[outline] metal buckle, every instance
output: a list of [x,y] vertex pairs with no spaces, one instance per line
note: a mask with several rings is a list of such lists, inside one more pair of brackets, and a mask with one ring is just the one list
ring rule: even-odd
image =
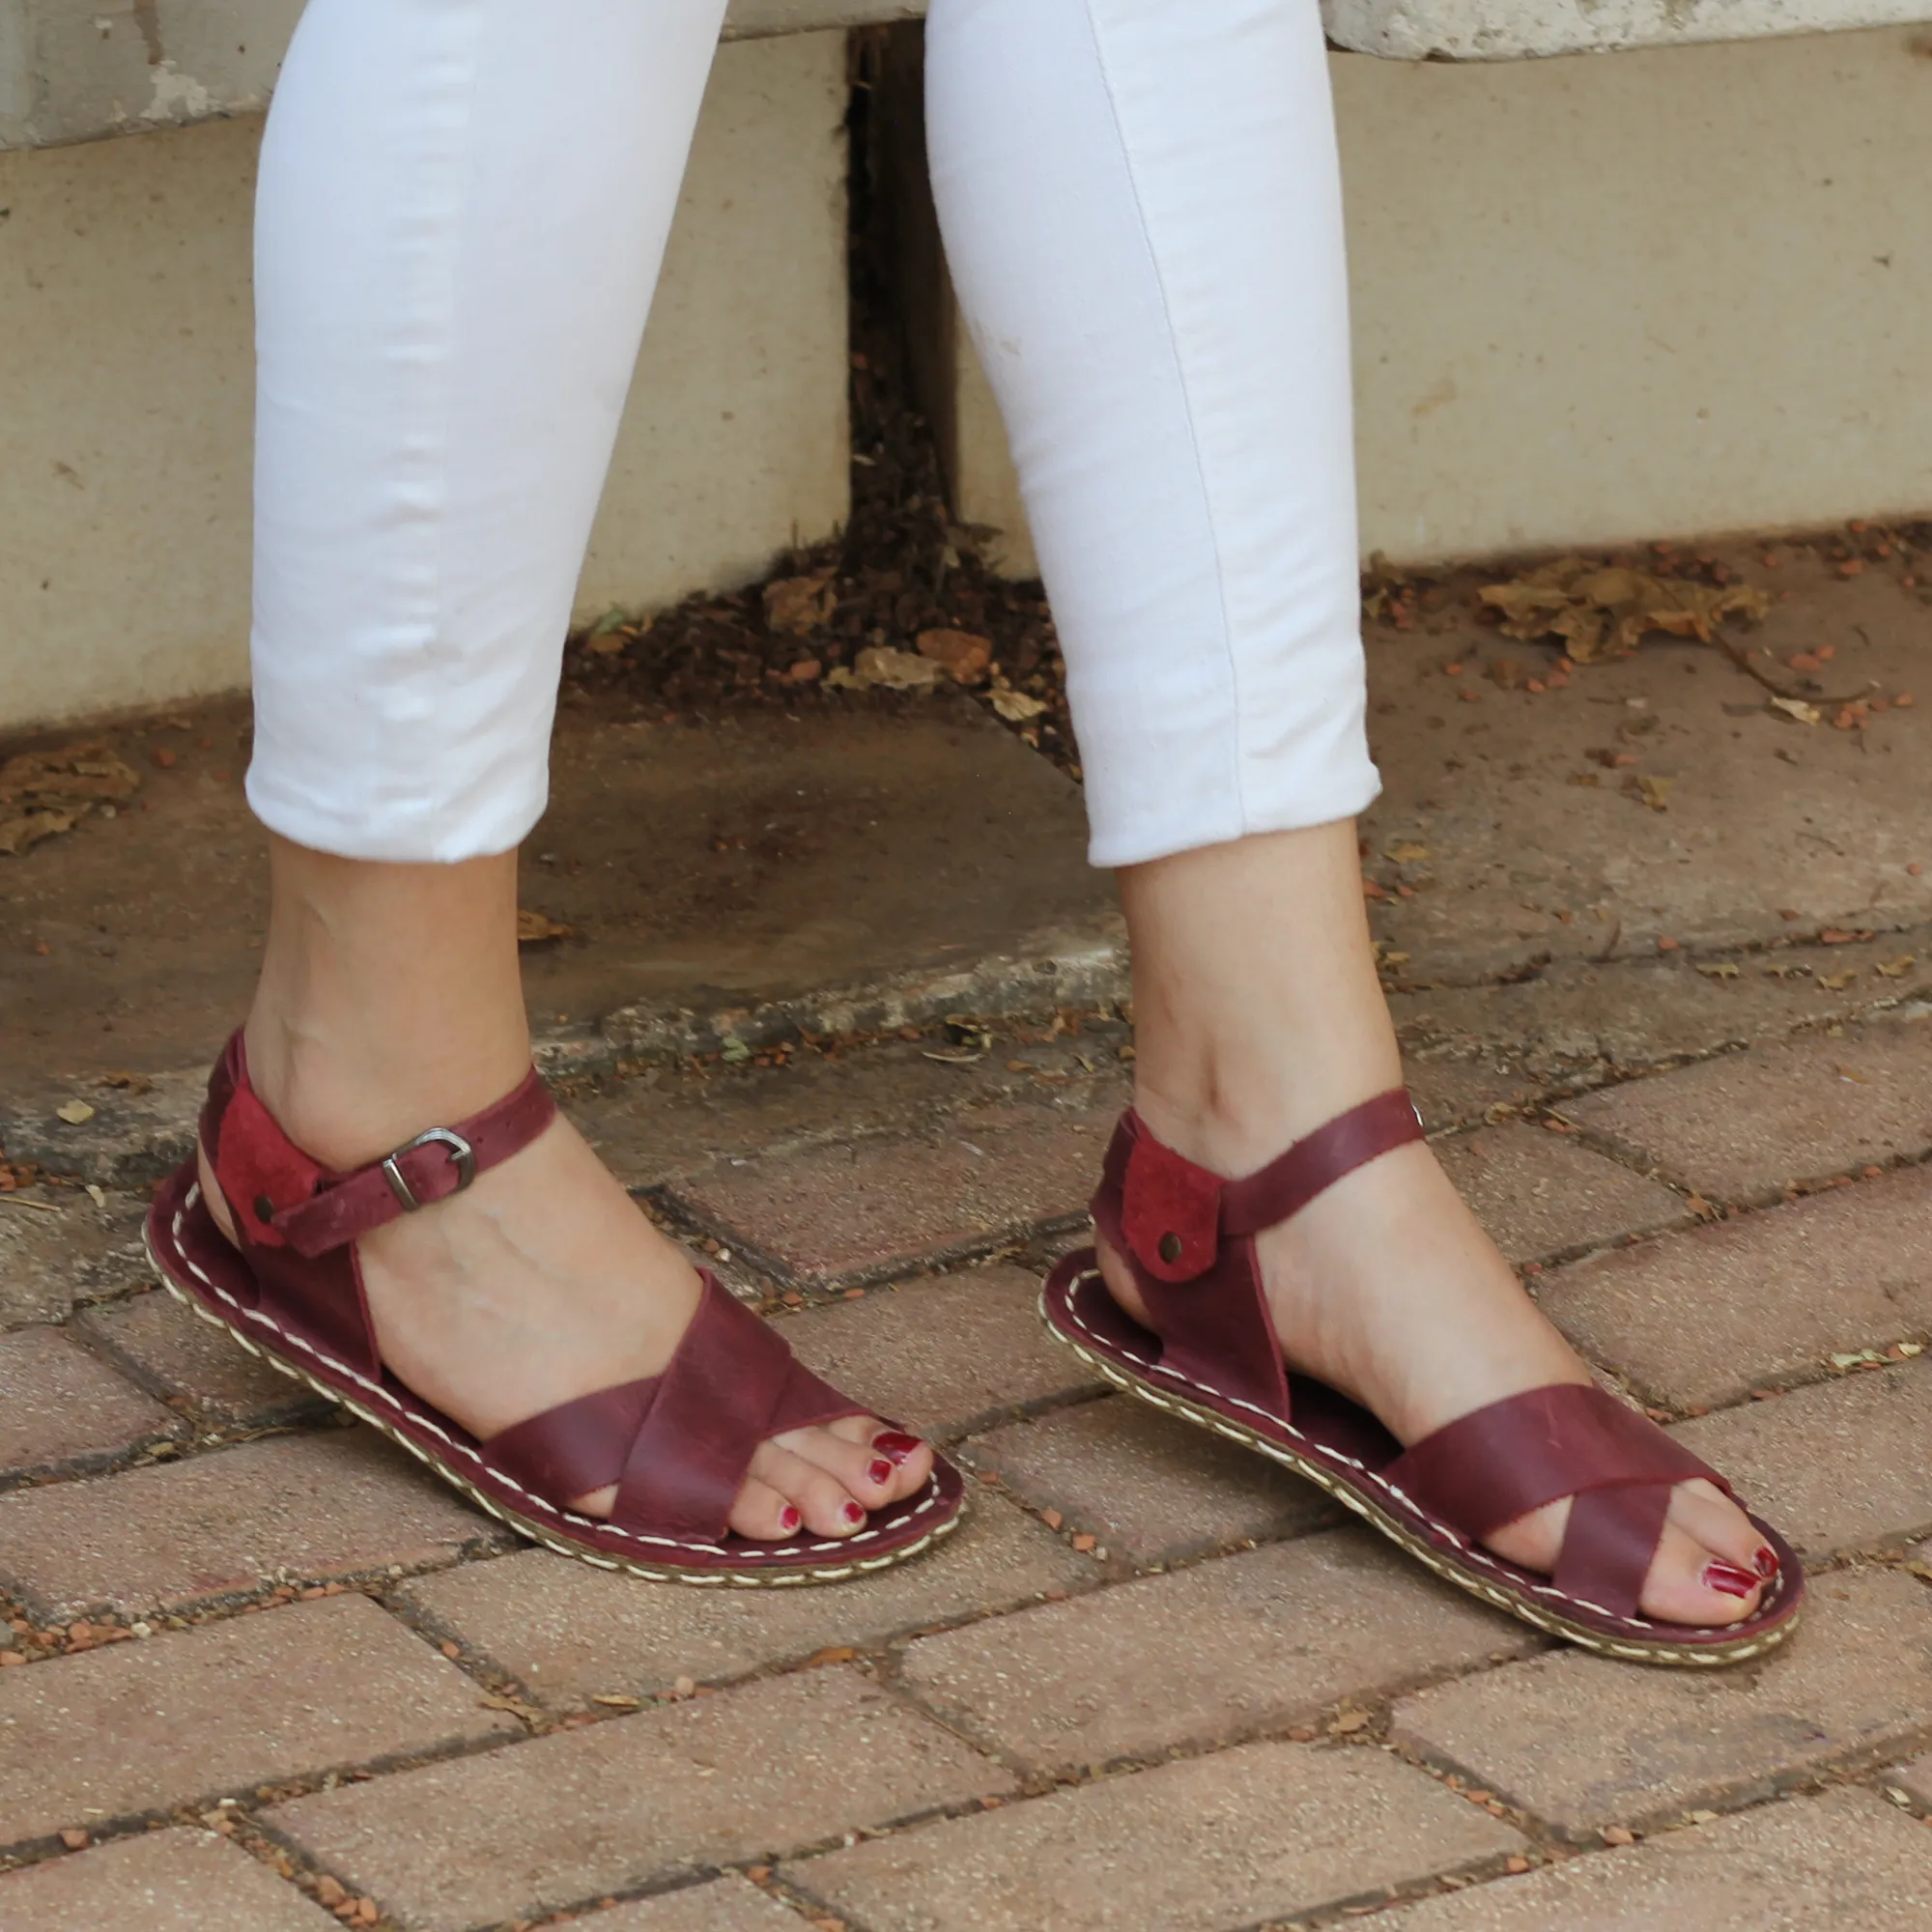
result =
[[458,1174],[457,1193],[466,1190],[474,1180],[476,1169],[473,1149],[462,1136],[447,1128],[437,1127],[426,1131],[394,1151],[381,1162],[381,1169],[393,1194],[406,1212],[415,1212],[424,1205],[411,1189],[398,1165],[400,1158],[419,1148],[434,1144],[448,1147]]

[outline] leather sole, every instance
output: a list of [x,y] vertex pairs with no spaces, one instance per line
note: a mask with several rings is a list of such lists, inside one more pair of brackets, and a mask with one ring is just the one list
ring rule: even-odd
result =
[[[1803,1565],[1776,1530],[1750,1518],[1779,1558],[1780,1572],[1755,1615],[1747,1624],[1705,1631],[1622,1618],[1567,1602],[1548,1579],[1517,1569],[1444,1525],[1410,1520],[1378,1496],[1361,1458],[1304,1439],[1305,1448],[1265,1432],[1217,1405],[1214,1392],[1192,1385],[1150,1357],[1160,1346],[1118,1308],[1099,1273],[1093,1249],[1064,1259],[1042,1288],[1038,1311],[1049,1333],[1112,1385],[1157,1408],[1261,1454],[1323,1491],[1443,1580],[1551,1635],[1618,1661],[1689,1668],[1723,1667],[1764,1657],[1794,1629],[1804,1595]],[[1325,1393],[1336,1415],[1363,1436],[1387,1435],[1371,1416],[1322,1385],[1295,1377],[1297,1388]],[[1648,1635],[1646,1632],[1681,1629],[1691,1634],[1675,1638]],[[1131,1349],[1135,1337],[1145,1337],[1146,1354]]]
[[[232,1298],[195,1264],[179,1242],[182,1216],[194,1207],[199,1191],[191,1186],[176,1204],[172,1182],[158,1194],[142,1234],[148,1259],[162,1286],[202,1319],[266,1364],[351,1413],[414,1457],[445,1483],[526,1540],[560,1555],[646,1580],[698,1587],[773,1588],[834,1584],[879,1573],[927,1552],[958,1527],[964,1509],[964,1479],[939,1457],[924,1492],[895,1506],[884,1522],[846,1538],[804,1546],[752,1546],[756,1558],[743,1563],[644,1560],[588,1540],[618,1535],[611,1525],[584,1517],[585,1542],[543,1524],[469,1477],[417,1437],[416,1431],[450,1439],[450,1428],[408,1407],[398,1396],[374,1383],[359,1397],[329,1377],[307,1368],[237,1323],[250,1317],[238,1303],[232,1319],[208,1297]],[[845,1552],[870,1536],[886,1540],[886,1546],[867,1556]],[[917,1525],[921,1515],[934,1519],[923,1530]],[[386,1416],[378,1404],[395,1408],[395,1417]],[[208,1293],[191,1281],[198,1274]]]

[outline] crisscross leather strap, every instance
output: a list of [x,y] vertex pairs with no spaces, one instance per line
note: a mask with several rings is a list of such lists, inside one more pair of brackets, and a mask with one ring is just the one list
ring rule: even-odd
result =
[[700,1305],[668,1369],[658,1377],[600,1391],[547,1411],[491,1438],[483,1452],[498,1472],[558,1505],[614,1484],[618,1491],[611,1520],[639,1534],[717,1543],[727,1533],[728,1516],[759,1443],[773,1435],[867,1412],[800,1365],[778,1331],[738,1301],[707,1271]]
[[[518,1425],[485,1444],[484,1456],[500,1474],[555,1506],[614,1484],[619,1492],[612,1519],[620,1526],[673,1542],[718,1543],[758,1443],[777,1434],[867,1412],[799,1365],[781,1337],[705,1272],[699,1308],[664,1374],[594,1393]],[[202,1136],[250,1265],[257,1304],[277,1325],[304,1336],[325,1358],[372,1379],[383,1374],[355,1250],[358,1236],[448,1196],[538,1138],[555,1116],[555,1103],[535,1071],[496,1104],[352,1173],[330,1172],[294,1144],[251,1089],[242,1035],[235,1035],[216,1066],[202,1118]]]
[[1673,1487],[1700,1477],[1729,1493],[1725,1480],[1659,1427],[1593,1384],[1556,1384],[1526,1391],[1473,1411],[1415,1443],[1383,1471],[1384,1478],[1424,1510],[1477,1542],[1538,1508],[1568,1496],[1574,1500],[1552,1581],[1559,1590],[1620,1617],[1634,1616],[1662,1531]]
[[[1165,1148],[1132,1111],[1123,1118],[1109,1150],[1093,1214],[1104,1236],[1128,1259],[1162,1350],[1161,1362],[1196,1385],[1288,1422],[1290,1384],[1264,1294],[1253,1236],[1293,1215],[1335,1182],[1383,1153],[1424,1136],[1407,1093],[1393,1089],[1338,1117],[1251,1177],[1229,1182]],[[1424,1513],[1475,1542],[1550,1501],[1573,1499],[1564,1544],[1552,1579],[1557,1590],[1621,1617],[1634,1617],[1677,1483],[1700,1477],[1727,1490],[1721,1478],[1661,1429],[1593,1385],[1551,1385],[1498,1402],[1445,1427],[1409,1448],[1382,1473]]]

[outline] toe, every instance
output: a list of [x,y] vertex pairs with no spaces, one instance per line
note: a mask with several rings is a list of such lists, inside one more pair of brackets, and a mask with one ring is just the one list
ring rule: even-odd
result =
[[932,1470],[932,1452],[924,1443],[871,1417],[850,1417],[823,1428],[801,1431],[776,1439],[782,1445],[837,1478],[867,1510],[882,1508],[916,1493],[926,1482]]
[[1736,1503],[1709,1481],[1697,1480],[1680,1485],[1672,1496],[1670,1520],[1705,1548],[1712,1556],[1751,1575],[1766,1578],[1775,1574],[1779,1560],[1763,1534]]
[[[1659,1622],[1701,1628],[1727,1627],[1754,1615],[1762,1602],[1765,1582],[1776,1568],[1768,1545],[1741,1510],[1709,1482],[1680,1484],[1640,1597],[1642,1614]],[[1547,1574],[1555,1567],[1566,1530],[1570,1505],[1567,1500],[1546,1506],[1485,1540],[1507,1560]]]
[[750,1476],[779,1492],[800,1511],[805,1530],[819,1538],[847,1538],[866,1523],[868,1509],[835,1474],[810,1461],[778,1439],[761,1443],[751,1464]]
[[781,1492],[762,1480],[753,1478],[744,1485],[733,1507],[729,1520],[730,1528],[743,1538],[774,1543],[794,1536],[803,1526],[802,1512]]
[[1644,1614],[1661,1621],[1700,1628],[1726,1627],[1743,1621],[1755,1613],[1763,1597],[1764,1583],[1752,1568],[1740,1565],[1713,1549],[1672,1519],[1666,1524],[1640,1599]]

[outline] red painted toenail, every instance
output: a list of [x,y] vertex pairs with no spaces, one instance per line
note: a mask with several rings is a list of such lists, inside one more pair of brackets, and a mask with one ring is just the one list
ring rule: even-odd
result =
[[802,1513],[794,1506],[788,1505],[782,1510],[780,1520],[781,1530],[788,1533],[797,1529],[802,1523]]
[[848,1525],[857,1526],[867,1520],[867,1511],[855,1501],[848,1501],[841,1510],[841,1518]]
[[883,1433],[875,1438],[872,1445],[895,1465],[903,1464],[922,1445],[919,1438],[896,1431]]
[[868,1466],[868,1478],[873,1484],[882,1486],[890,1482],[894,1469],[894,1464],[883,1457],[875,1460]]
[[1775,1551],[1768,1546],[1761,1546],[1755,1553],[1754,1564],[1759,1577],[1767,1579],[1777,1575],[1780,1568],[1779,1560]]
[[1720,1593],[1739,1598],[1750,1597],[1759,1587],[1762,1579],[1727,1562],[1714,1561],[1706,1567],[1702,1575],[1702,1579],[1708,1587]]

